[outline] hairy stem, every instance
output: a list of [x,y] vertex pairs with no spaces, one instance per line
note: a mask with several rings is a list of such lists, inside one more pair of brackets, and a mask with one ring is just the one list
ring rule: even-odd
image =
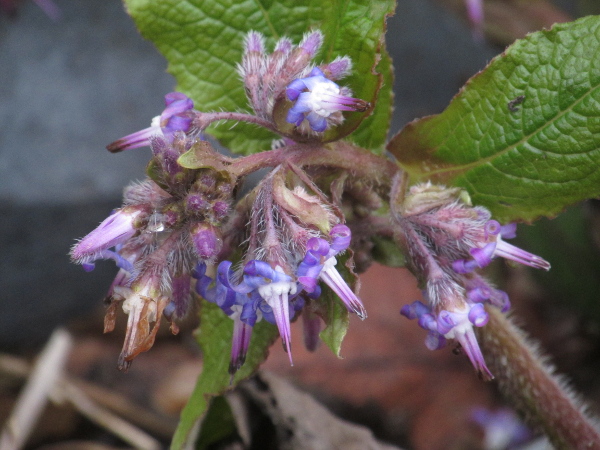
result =
[[230,112],[197,112],[193,120],[193,127],[199,130],[203,131],[212,123],[220,121],[230,121],[251,123],[269,130],[275,133],[278,133],[278,131],[271,122],[256,116],[244,113]]
[[337,142],[327,145],[321,145],[301,144],[288,146],[274,150],[258,153],[234,160],[229,167],[229,172],[233,175],[239,177],[244,176],[265,167],[274,167],[285,162],[291,163],[299,167],[314,166],[334,167],[348,171],[354,176],[380,184],[390,184],[395,174],[401,170],[395,163],[383,157],[375,155],[363,149],[344,142]]
[[530,424],[539,428],[546,434],[557,449],[600,449],[600,433],[585,412],[585,407],[559,377],[554,374],[554,369],[544,361],[535,345],[531,344],[517,327],[496,308],[487,308],[490,318],[487,326],[477,329],[478,339],[483,351],[488,357],[488,365],[495,376],[506,399],[525,415]]

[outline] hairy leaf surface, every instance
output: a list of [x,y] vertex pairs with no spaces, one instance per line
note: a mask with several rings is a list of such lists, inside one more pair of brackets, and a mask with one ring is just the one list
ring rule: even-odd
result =
[[[392,13],[395,5],[395,1],[347,0],[322,1],[318,0],[124,0],[127,8],[144,37],[152,41],[168,61],[168,70],[177,79],[177,90],[189,95],[195,102],[196,109],[207,111],[222,110],[251,112],[235,66],[241,61],[244,37],[248,31],[255,30],[265,34],[269,52],[278,38],[286,35],[298,44],[305,32],[319,28],[325,35],[324,45],[314,61],[318,63],[333,60],[336,56],[349,55],[354,63],[353,74],[342,82],[351,87],[355,96],[371,102],[379,99],[372,118],[359,125],[364,118],[363,113],[348,113],[346,126],[352,129],[359,126],[354,139],[357,144],[373,148],[383,147],[391,116],[392,76],[390,59],[383,47],[383,36],[386,17]],[[270,148],[274,135],[253,125],[239,124],[230,130],[233,123],[224,123],[210,129],[210,133],[235,152],[247,154]]]
[[492,61],[489,66],[470,80],[443,113],[412,122],[391,140],[388,147],[414,180],[429,180],[464,187],[471,195],[474,203],[488,207],[500,221],[516,220],[531,221],[541,216],[553,216],[569,205],[582,199],[600,195],[600,17],[587,17],[571,23],[557,25],[550,30],[534,33],[517,42]]

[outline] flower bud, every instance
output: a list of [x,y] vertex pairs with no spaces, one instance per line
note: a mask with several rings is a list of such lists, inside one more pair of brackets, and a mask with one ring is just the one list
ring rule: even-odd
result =
[[88,263],[96,259],[96,256],[103,251],[115,246],[123,243],[132,237],[138,232],[137,228],[142,226],[147,217],[147,213],[143,207],[135,206],[130,206],[116,210],[94,230],[86,236],[73,247],[71,251],[71,258],[78,263]]
[[222,236],[220,230],[210,224],[204,223],[197,223],[192,229],[190,233],[196,251],[200,259],[207,261],[214,261],[222,249],[223,243]]

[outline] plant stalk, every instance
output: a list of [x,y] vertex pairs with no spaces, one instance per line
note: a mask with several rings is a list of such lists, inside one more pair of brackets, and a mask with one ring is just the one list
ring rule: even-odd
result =
[[547,363],[536,346],[529,341],[523,332],[513,324],[511,320],[495,308],[487,308],[490,318],[487,326],[477,329],[478,339],[484,353],[488,358],[488,366],[494,375],[505,398],[524,415],[529,424],[543,431],[557,449],[600,449],[600,434],[598,429],[586,413],[586,407],[560,377],[556,375],[553,367]]

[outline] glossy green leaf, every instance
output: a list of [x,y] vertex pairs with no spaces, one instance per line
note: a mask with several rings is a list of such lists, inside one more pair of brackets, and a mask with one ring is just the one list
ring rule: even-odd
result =
[[[233,321],[216,305],[202,300],[201,317],[201,324],[198,334],[198,340],[203,352],[203,369],[190,399],[182,412],[180,422],[174,436],[171,448],[176,449],[184,448],[197,422],[203,420],[210,402],[215,397],[221,394],[231,387],[228,371],[229,366],[233,329]],[[269,347],[278,335],[276,327],[263,321],[255,325],[252,335],[248,354],[245,363],[235,376],[232,385],[236,385],[240,381],[250,376],[267,357]]]
[[505,221],[518,220],[531,221],[541,216],[554,216],[568,205],[583,199],[600,195],[600,17],[587,17],[571,23],[557,25],[550,30],[534,33],[517,42],[492,61],[488,67],[471,79],[443,113],[412,122],[392,139],[388,147],[415,181],[428,179],[438,182],[464,187],[471,194],[474,204],[487,206],[498,219]]
[[[354,64],[353,74],[344,83],[351,87],[355,96],[373,102],[379,97],[373,118],[362,123],[356,131],[355,143],[377,148],[384,144],[391,113],[392,84],[390,61],[382,46],[386,15],[392,14],[395,4],[394,0],[336,0],[332,1],[308,0],[124,0],[127,8],[144,37],[154,42],[168,61],[168,69],[177,79],[177,89],[194,99],[196,108],[205,111],[221,110],[236,111],[249,109],[242,84],[236,71],[236,66],[241,60],[244,35],[251,29],[265,34],[269,50],[278,38],[285,35],[298,42],[304,33],[314,28],[320,28],[325,35],[324,46],[314,61],[320,63],[344,54],[350,56]],[[273,135],[252,125],[239,124],[230,130],[232,124],[224,123],[210,130],[222,143],[237,152],[247,154],[270,148]],[[356,126],[365,116],[360,113],[349,113],[347,126]],[[377,64],[384,70],[384,75],[379,74]]]

